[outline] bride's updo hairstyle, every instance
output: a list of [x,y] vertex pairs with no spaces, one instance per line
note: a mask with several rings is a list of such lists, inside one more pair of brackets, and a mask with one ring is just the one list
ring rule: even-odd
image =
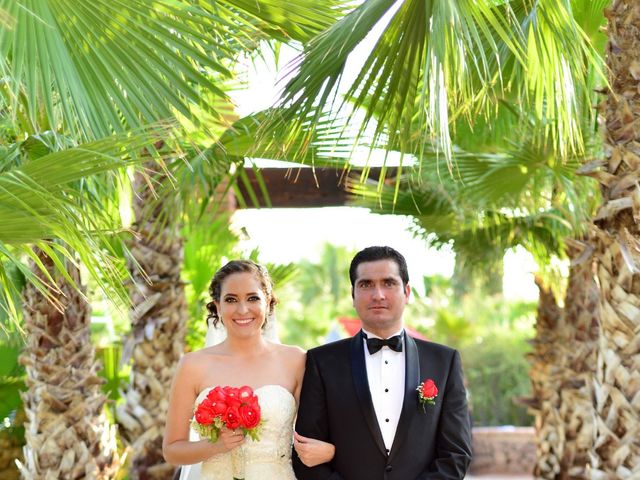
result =
[[267,318],[273,314],[277,300],[273,292],[273,282],[267,270],[262,266],[250,260],[232,260],[219,269],[215,274],[209,286],[209,293],[213,301],[209,302],[206,306],[208,311],[207,320],[211,319],[215,327],[220,320],[214,301],[220,302],[222,284],[227,277],[236,273],[253,273],[259,282],[267,302]]

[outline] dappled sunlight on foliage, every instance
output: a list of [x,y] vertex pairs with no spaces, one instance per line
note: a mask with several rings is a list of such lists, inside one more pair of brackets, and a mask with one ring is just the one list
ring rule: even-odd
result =
[[459,296],[454,294],[453,280],[441,276],[425,277],[426,296],[420,297],[414,290],[414,300],[405,313],[405,321],[433,341],[451,346],[461,352],[474,421],[475,425],[531,425],[531,420],[524,407],[514,402],[519,398],[529,394],[530,388],[526,356],[530,349],[528,342],[534,335],[536,304],[532,302],[505,300],[501,294],[488,295],[476,286],[468,290],[466,294]]
[[306,349],[325,343],[327,334],[333,329],[338,328],[338,318],[342,316],[356,316],[351,301],[348,270],[351,259],[355,253],[343,247],[339,247],[326,243],[324,246],[318,262],[303,260],[297,264],[298,275],[293,281],[277,292],[281,302],[278,308],[278,317],[280,325],[280,334],[283,342],[300,346]]

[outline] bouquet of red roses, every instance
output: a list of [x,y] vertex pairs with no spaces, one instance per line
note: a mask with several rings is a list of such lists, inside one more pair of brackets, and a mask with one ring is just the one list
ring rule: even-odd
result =
[[261,413],[258,398],[250,387],[246,386],[236,388],[227,386],[223,387],[217,386],[207,394],[206,398],[199,403],[195,410],[192,428],[199,433],[201,437],[209,439],[213,443],[217,441],[221,430],[224,426],[233,430],[241,428],[244,434],[250,436],[255,442],[259,440],[259,428],[261,424]]

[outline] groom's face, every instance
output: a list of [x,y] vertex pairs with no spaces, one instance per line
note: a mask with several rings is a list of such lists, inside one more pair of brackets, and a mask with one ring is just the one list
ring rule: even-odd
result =
[[409,285],[403,286],[397,263],[386,259],[360,263],[357,268],[353,291],[353,303],[365,329],[384,338],[388,337],[402,328],[402,315],[410,293]]

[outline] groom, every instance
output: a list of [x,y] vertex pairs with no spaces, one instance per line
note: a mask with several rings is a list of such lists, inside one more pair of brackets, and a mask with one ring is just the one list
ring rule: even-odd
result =
[[[460,357],[457,351],[444,346],[412,338],[404,331],[402,315],[410,293],[406,261],[402,255],[392,248],[375,246],[364,249],[355,255],[350,265],[353,304],[362,322],[363,330],[351,338],[314,348],[308,352],[295,431],[304,436],[326,441],[336,445],[333,461],[312,468],[306,467],[294,451],[293,464],[298,480],[394,480],[463,479],[471,459],[471,442],[470,425]],[[421,399],[417,387],[427,383]]]

